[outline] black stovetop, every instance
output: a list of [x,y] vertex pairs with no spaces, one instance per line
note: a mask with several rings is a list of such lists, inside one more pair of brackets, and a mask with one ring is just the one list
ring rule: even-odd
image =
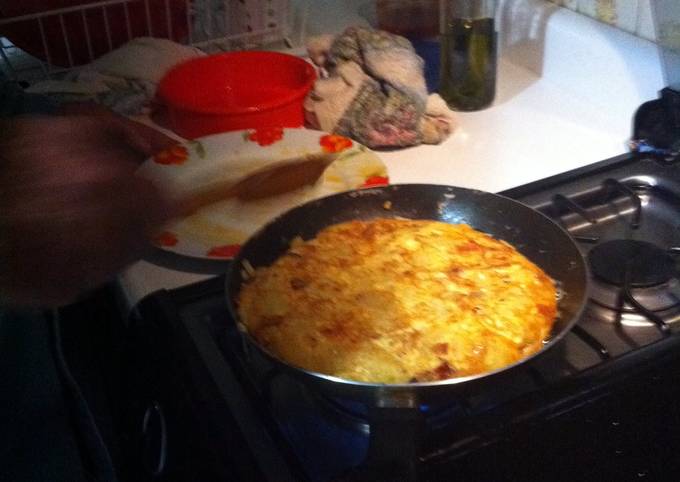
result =
[[[669,279],[621,287],[612,285],[603,274],[593,280],[595,295],[582,319],[563,341],[541,357],[520,367],[509,380],[441,407],[420,407],[426,413],[427,429],[417,455],[420,480],[680,480],[680,462],[673,456],[680,446],[680,336],[675,334],[680,305],[676,292],[674,247],[680,247],[680,168],[649,159],[626,155],[501,193],[528,204],[561,223],[574,236],[587,258],[598,245],[608,255],[610,240],[623,239],[652,244],[663,252]],[[138,390],[141,406],[164,407],[165,461],[156,460],[161,444],[150,434],[151,467],[161,470],[160,480],[187,480],[194,464],[211,468],[202,480],[335,481],[364,458],[369,443],[365,407],[323,397],[244,350],[235,327],[226,314],[223,276],[187,287],[154,294],[140,304],[133,331],[140,361]],[[156,352],[155,362],[148,363],[148,351]],[[634,267],[646,266],[646,260],[638,260]]]

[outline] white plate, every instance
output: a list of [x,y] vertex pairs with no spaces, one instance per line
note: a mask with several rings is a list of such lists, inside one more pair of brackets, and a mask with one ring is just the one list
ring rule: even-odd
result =
[[324,172],[316,183],[285,194],[255,201],[245,201],[230,199],[208,206],[185,218],[167,225],[154,239],[154,244],[164,250],[194,258],[227,259],[232,258],[248,237],[274,217],[296,206],[317,198],[356,188],[388,184],[387,168],[372,150],[347,138],[320,131],[304,129],[269,129],[264,131],[246,130],[213,135],[176,145],[146,161],[138,170],[138,174],[150,179],[171,193],[189,189],[193,183],[205,178],[206,172],[215,172],[215,168],[243,170],[244,162],[250,159],[266,159],[279,160],[317,152],[341,152],[340,156]]

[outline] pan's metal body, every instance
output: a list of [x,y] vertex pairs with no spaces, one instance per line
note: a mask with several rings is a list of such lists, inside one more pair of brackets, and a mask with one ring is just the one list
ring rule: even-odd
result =
[[310,240],[326,226],[355,219],[365,220],[380,217],[396,217],[437,220],[449,223],[465,223],[496,238],[507,241],[559,283],[562,293],[558,306],[559,316],[543,349],[533,356],[494,372],[433,382],[401,384],[384,384],[356,382],[309,371],[290,365],[269,353],[244,331],[245,339],[261,354],[291,373],[330,396],[362,401],[376,407],[415,407],[421,404],[441,402],[486,382],[496,382],[515,367],[544,352],[557,343],[571,328],[581,314],[587,299],[588,274],[585,262],[572,238],[559,226],[539,212],[511,199],[485,192],[450,186],[418,184],[405,184],[347,192],[320,199],[291,210],[272,221],[249,239],[235,259],[227,276],[227,295],[230,313],[238,323],[236,299],[244,279],[243,261],[247,260],[254,267],[270,265],[289,248],[291,240],[297,236]]

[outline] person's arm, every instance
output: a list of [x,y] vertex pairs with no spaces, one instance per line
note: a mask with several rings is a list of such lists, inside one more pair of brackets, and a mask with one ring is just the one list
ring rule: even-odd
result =
[[73,301],[78,295],[108,279],[127,264],[139,258],[146,248],[148,235],[172,214],[172,208],[151,184],[133,175],[140,161],[175,142],[152,129],[91,107],[56,116],[22,117],[0,121],[0,300],[11,305],[53,306]]
[[58,109],[59,105],[56,101],[46,96],[34,94],[27,94],[23,90],[16,82],[8,80],[0,73],[0,118],[8,118],[20,115],[54,114]]

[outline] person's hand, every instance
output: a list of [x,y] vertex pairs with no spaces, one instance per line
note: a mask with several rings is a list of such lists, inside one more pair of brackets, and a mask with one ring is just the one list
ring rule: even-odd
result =
[[153,129],[112,114],[86,108],[73,110],[64,116],[17,119],[0,124],[0,303],[16,305],[54,306],[72,301],[81,293],[105,281],[119,270],[142,255],[151,231],[173,214],[172,209],[152,185],[133,174],[141,161],[175,142]]

